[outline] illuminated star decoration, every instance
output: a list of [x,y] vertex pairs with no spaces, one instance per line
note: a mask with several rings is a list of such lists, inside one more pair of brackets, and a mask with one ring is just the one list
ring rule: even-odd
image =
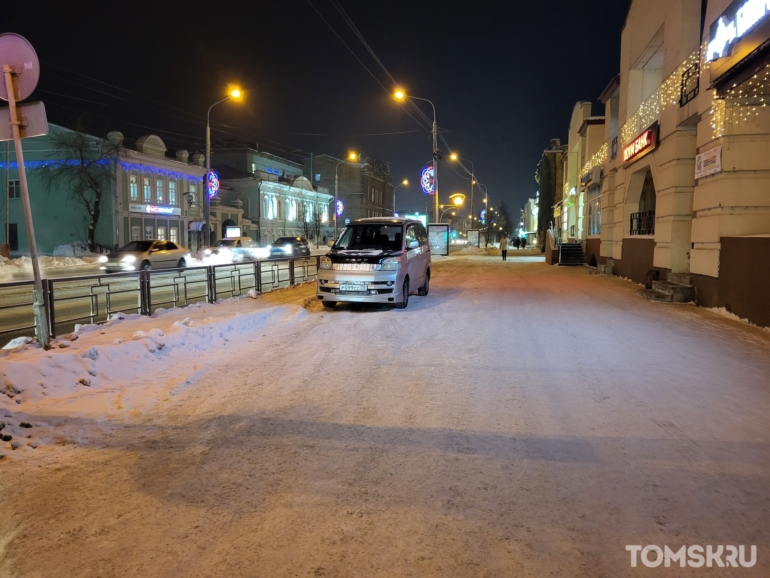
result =
[[337,200],[336,205],[336,213],[338,216],[342,214],[344,210],[344,205],[342,201],[341,200]]
[[219,180],[218,175],[215,171],[209,171],[207,174],[207,186],[208,194],[210,198],[215,196],[218,192],[220,188],[220,184]]
[[708,61],[716,60],[725,56],[728,45],[737,38],[737,28],[735,22],[728,22],[725,17],[720,17],[718,25],[717,32],[714,38],[708,45]]

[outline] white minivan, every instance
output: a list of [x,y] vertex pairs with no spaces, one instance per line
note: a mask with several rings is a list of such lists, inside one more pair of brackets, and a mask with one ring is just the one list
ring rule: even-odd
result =
[[428,295],[431,272],[431,256],[427,232],[420,221],[401,218],[367,218],[354,221],[345,228],[327,255],[321,256],[317,287],[317,298],[328,308],[334,308],[337,302],[378,303],[390,303],[399,308],[407,308],[410,293],[416,290],[420,296]]

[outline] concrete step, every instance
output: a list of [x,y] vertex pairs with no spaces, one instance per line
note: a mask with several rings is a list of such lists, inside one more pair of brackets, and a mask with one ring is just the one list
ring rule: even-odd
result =
[[692,285],[683,285],[669,281],[653,281],[652,286],[652,290],[664,294],[671,296],[673,302],[680,303],[687,303],[693,301],[694,297],[694,291]]
[[672,296],[658,291],[645,289],[638,290],[638,295],[645,299],[652,301],[659,302],[666,302],[670,303],[674,301]]
[[668,281],[681,285],[690,286],[692,285],[692,275],[687,273],[668,273],[667,278]]

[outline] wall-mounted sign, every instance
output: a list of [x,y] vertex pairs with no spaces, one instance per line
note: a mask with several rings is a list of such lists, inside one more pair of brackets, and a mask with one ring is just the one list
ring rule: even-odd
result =
[[218,175],[216,171],[212,170],[206,173],[206,189],[208,193],[209,198],[213,197],[218,194],[220,188],[220,184]]
[[770,38],[770,5],[764,0],[735,0],[728,7],[716,20],[711,26],[706,58],[711,63],[711,77],[713,81],[719,78],[756,50]]
[[336,213],[338,216],[342,214],[344,210],[344,204],[341,200],[337,200],[336,203]]
[[656,148],[657,144],[658,124],[656,123],[629,142],[623,149],[623,162],[628,163],[633,162],[644,156]]
[[697,155],[696,157],[695,172],[695,178],[699,179],[722,171],[722,146],[720,145]]
[[133,204],[129,204],[129,211],[134,212],[150,214],[167,215],[181,215],[181,208],[166,206],[160,206],[145,204]]
[[421,173],[420,182],[421,188],[424,193],[427,194],[433,195],[435,191],[435,175],[434,168],[431,164],[422,169]]

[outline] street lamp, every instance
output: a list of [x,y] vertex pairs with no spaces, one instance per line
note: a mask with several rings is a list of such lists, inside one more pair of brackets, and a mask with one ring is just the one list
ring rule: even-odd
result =
[[438,163],[439,159],[438,142],[438,135],[435,106],[430,100],[423,98],[408,95],[401,89],[397,89],[394,93],[395,99],[399,101],[407,100],[418,100],[427,102],[431,105],[433,112],[433,123],[432,127],[433,145],[433,159],[434,181],[434,218],[438,223],[439,215],[439,197],[438,174]]
[[409,183],[407,179],[403,179],[401,183],[397,185],[393,188],[393,209],[392,211],[394,216],[396,213],[395,209],[396,205],[396,189],[399,187],[404,187],[408,186]]
[[335,242],[338,235],[338,204],[339,196],[338,198],[339,180],[338,169],[341,164],[358,162],[360,157],[360,153],[350,152],[347,159],[337,163],[335,170],[335,192],[334,215],[335,237]]
[[[238,101],[242,99],[243,93],[239,87],[234,86],[229,88],[227,96],[211,105],[207,112],[206,135],[206,151],[205,155],[207,176],[211,169],[211,154],[210,150],[211,146],[210,137],[210,114],[212,109],[217,105],[231,99]],[[203,246],[207,247],[210,243],[210,200],[206,186],[206,179],[204,179],[203,187],[204,207],[205,231]]]
[[476,184],[475,177],[475,165],[471,160],[459,157],[456,153],[452,153],[449,158],[453,161],[467,162],[471,164],[471,201],[470,205],[471,211],[472,215],[474,211],[474,185]]

